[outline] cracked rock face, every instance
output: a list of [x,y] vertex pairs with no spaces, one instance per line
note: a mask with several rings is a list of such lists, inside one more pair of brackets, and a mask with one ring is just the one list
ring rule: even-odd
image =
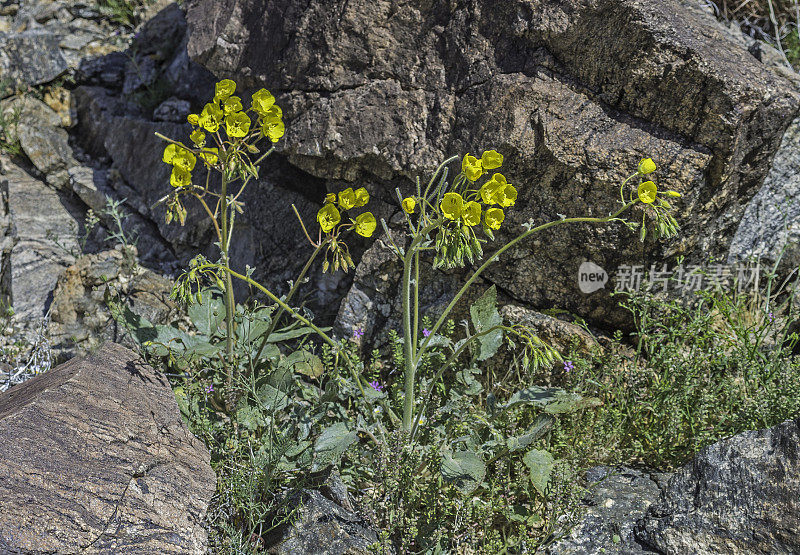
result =
[[189,56],[220,78],[232,77],[245,89],[267,88],[275,92],[287,118],[287,134],[280,147],[293,165],[328,182],[330,189],[363,184],[389,211],[395,186],[409,192],[415,175],[429,173],[450,154],[494,148],[507,155],[503,173],[519,188],[519,200],[506,219],[504,240],[518,233],[529,219],[540,224],[564,215],[605,215],[617,207],[619,185],[643,157],[653,157],[659,164],[658,185],[684,194],[677,211],[682,235],[668,244],[641,243],[622,223],[595,229],[585,226],[558,229],[512,250],[485,275],[522,304],[566,309],[612,325],[624,318],[605,290],[584,296],[577,286],[579,264],[590,259],[613,275],[619,264],[651,264],[682,253],[695,262],[724,255],[746,204],[762,183],[785,129],[798,110],[798,98],[789,82],[766,68],[727,33],[676,0],[569,0],[560,2],[520,0],[450,2],[371,0],[350,0],[336,6],[313,0],[193,0],[187,4]]
[[646,516],[637,526],[637,538],[661,553],[691,553],[700,555],[785,554],[800,553],[800,419],[794,419],[768,429],[749,431],[716,443],[700,451],[692,461],[675,473],[664,490],[661,499],[650,508]]
[[207,538],[201,523],[216,484],[206,447],[186,429],[166,378],[141,361],[137,354],[110,342],[89,358],[75,359],[0,395],[0,493],[0,552],[9,553],[153,553],[174,554],[205,553]]

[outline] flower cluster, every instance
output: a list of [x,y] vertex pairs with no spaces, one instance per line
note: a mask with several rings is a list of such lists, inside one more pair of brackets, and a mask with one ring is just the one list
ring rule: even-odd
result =
[[326,272],[331,265],[328,260],[328,253],[332,254],[332,265],[334,272],[341,268],[346,272],[350,268],[355,267],[346,244],[341,241],[339,234],[344,231],[352,230],[359,235],[365,237],[371,237],[377,226],[376,218],[370,211],[363,212],[345,222],[342,219],[342,214],[352,210],[362,208],[368,204],[370,197],[368,192],[363,186],[357,189],[348,188],[336,194],[332,193],[327,194],[323,205],[317,213],[317,219],[321,232],[325,234],[325,239],[328,243],[328,249],[323,266],[323,272]]
[[[455,179],[451,190],[443,193],[431,207],[442,219],[436,242],[436,258],[434,262],[435,267],[451,268],[464,265],[464,257],[471,262],[476,258],[481,258],[483,253],[481,244],[484,240],[478,238],[474,228],[480,225],[486,236],[493,240],[493,233],[500,228],[506,218],[504,210],[514,205],[517,199],[517,189],[500,173],[493,173],[489,179],[478,188],[475,184],[481,177],[503,165],[503,155],[494,150],[487,150],[478,158],[469,154],[462,157],[461,172]],[[429,203],[429,199],[420,197],[408,197],[402,200],[402,207],[406,214],[413,215],[420,203]]]
[[[654,181],[647,180],[641,182],[636,189],[636,196],[635,200],[632,193],[628,202],[622,194],[623,204],[637,200],[653,211],[655,218],[654,230],[656,238],[663,237],[667,238],[676,235],[679,228],[677,222],[671,213],[672,207],[667,198],[681,198],[680,192],[669,190],[660,192]],[[650,158],[645,158],[640,161],[636,175],[641,179],[656,171],[657,167],[654,161]],[[646,214],[643,212],[640,230],[640,238],[643,242],[647,235],[646,221]]]
[[276,105],[274,96],[265,89],[261,89],[252,95],[251,107],[245,111],[240,97],[234,95],[237,84],[228,78],[216,83],[214,99],[205,105],[200,114],[191,114],[186,118],[193,128],[189,136],[192,146],[187,146],[174,140],[164,150],[162,160],[173,166],[170,181],[174,191],[167,204],[167,222],[177,219],[183,226],[185,222],[186,212],[180,201],[181,194],[196,192],[192,183],[192,173],[199,158],[206,168],[225,172],[229,180],[240,178],[244,180],[251,176],[257,177],[256,163],[251,160],[251,156],[259,153],[258,143],[265,138],[275,144],[284,134],[285,129],[280,108]]

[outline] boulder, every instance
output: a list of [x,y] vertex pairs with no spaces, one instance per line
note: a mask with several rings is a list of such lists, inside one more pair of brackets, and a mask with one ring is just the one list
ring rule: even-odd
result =
[[677,206],[682,235],[666,244],[639,241],[624,225],[561,227],[512,250],[485,275],[522,303],[540,308],[558,307],[604,323],[626,322],[628,317],[604,289],[589,295],[579,292],[577,274],[581,262],[592,261],[611,273],[622,264],[650,264],[679,254],[694,262],[725,255],[746,204],[760,187],[785,130],[798,111],[798,97],[789,81],[764,67],[743,45],[677,0],[568,0],[561,2],[519,0],[448,2],[351,0],[334,9],[324,1],[193,0],[187,3],[190,57],[219,77],[233,77],[245,92],[264,86],[276,92],[287,119],[287,133],[280,150],[294,166],[326,181],[329,189],[341,189],[343,184],[364,185],[395,212],[394,187],[409,191],[416,174],[428,175],[439,162],[453,154],[496,148],[507,156],[503,172],[520,190],[518,202],[508,215],[501,241],[517,234],[528,220],[541,223],[566,215],[605,215],[616,207],[620,182],[634,170],[640,157],[653,157],[659,166],[658,186],[680,191],[685,196]]
[[675,473],[666,486],[661,497],[637,526],[637,538],[660,553],[690,553],[700,555],[722,555],[787,554],[800,552],[800,417],[767,429],[746,432],[714,444],[702,450],[686,465]]
[[0,445],[0,551],[8,553],[206,553],[207,534],[201,523],[215,487],[215,478],[205,446],[189,432],[180,415],[173,393],[165,377],[143,362],[138,355],[118,345],[108,343],[89,358],[74,359],[0,395],[0,428],[4,440]]
[[8,213],[13,224],[13,244],[8,271],[3,282],[11,291],[7,290],[17,317],[20,321],[32,323],[40,321],[45,315],[54,289],[60,273],[73,262],[80,249],[78,241],[79,223],[82,218],[82,205],[67,195],[54,190],[7,159],[0,157],[0,187],[7,192]]
[[634,535],[637,520],[642,518],[648,509],[660,496],[659,482],[664,475],[652,475],[642,471],[624,467],[615,468],[600,466],[588,470],[585,475],[588,493],[582,500],[585,512],[579,523],[572,528],[567,536],[560,539],[546,550],[549,555],[593,555],[599,553],[623,555],[640,555],[648,553],[656,553],[640,543]]

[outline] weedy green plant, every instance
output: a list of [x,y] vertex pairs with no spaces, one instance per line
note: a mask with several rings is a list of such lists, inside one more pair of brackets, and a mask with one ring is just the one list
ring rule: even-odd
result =
[[700,449],[720,439],[748,430],[769,427],[800,414],[800,364],[794,354],[798,339],[793,323],[800,316],[796,302],[797,282],[781,287],[773,270],[767,273],[765,281],[748,291],[714,289],[698,291],[693,302],[667,300],[646,292],[627,294],[622,304],[632,313],[636,322],[636,353],[616,349],[590,357],[573,356],[560,381],[563,387],[602,399],[604,405],[596,411],[576,414],[557,422],[552,442],[570,451],[574,449],[587,464],[638,464],[666,471],[683,464]]
[[155,0],[99,0],[98,5],[101,12],[113,22],[132,29],[141,22],[141,15],[143,8],[148,5],[153,4]]
[[[21,153],[21,146],[18,139],[16,129],[19,120],[20,112],[19,106],[9,110],[0,110],[0,152],[15,156]],[[6,97],[14,92],[12,82],[8,80],[0,80],[0,100]]]
[[[189,115],[191,146],[158,134],[168,143],[162,160],[173,166],[170,180],[174,192],[164,197],[167,221],[186,222],[185,198],[198,201],[214,226],[220,255],[217,263],[198,256],[176,282],[172,296],[190,306],[190,316],[204,327],[212,313],[214,325],[198,337],[173,328],[149,326],[140,320],[131,326],[142,342],[163,349],[156,354],[217,360],[211,365],[224,373],[224,389],[230,394],[217,409],[236,416],[236,423],[257,436],[261,446],[277,444],[271,438],[277,429],[284,430],[276,464],[310,464],[313,471],[340,462],[347,451],[356,448],[373,460],[385,455],[393,437],[400,437],[405,449],[419,458],[415,474],[459,494],[459,501],[485,493],[487,470],[520,458],[526,470],[521,486],[545,498],[556,463],[552,454],[537,443],[552,427],[556,416],[594,406],[597,400],[560,389],[528,385],[502,401],[483,389],[480,366],[497,352],[504,339],[522,348],[524,363],[532,369],[553,363],[560,356],[525,326],[503,324],[497,309],[495,288],[488,289],[470,309],[470,321],[464,324],[466,336],[456,341],[442,333],[453,309],[487,267],[509,249],[534,234],[562,224],[621,222],[647,236],[648,213],[657,237],[669,237],[678,231],[667,198],[681,196],[673,191],[659,191],[653,181],[643,179],[657,169],[648,158],[620,187],[621,208],[605,217],[567,217],[535,227],[530,221],[519,235],[484,258],[484,246],[505,221],[505,211],[516,203],[517,189],[497,171],[480,186],[477,181],[503,165],[503,156],[494,150],[447,159],[436,169],[424,189],[418,178],[414,193],[405,197],[396,190],[407,228],[406,240],[396,241],[383,219],[384,238],[403,265],[401,288],[403,327],[398,351],[404,381],[391,397],[376,378],[370,381],[364,362],[346,340],[338,340],[312,322],[311,316],[289,304],[317,256],[323,255],[323,271],[348,270],[355,267],[346,242],[349,233],[371,238],[379,224],[371,212],[363,210],[371,200],[365,187],[328,194],[317,215],[318,230],[314,238],[294,208],[301,227],[314,250],[288,294],[281,298],[253,279],[250,267],[243,274],[232,269],[229,254],[237,213],[243,213],[242,192],[259,173],[259,165],[274,149],[261,146],[263,140],[276,142],[285,134],[282,114],[271,94],[263,89],[253,94],[250,108],[245,109],[231,79],[218,82],[213,100],[198,114]],[[420,258],[431,250],[435,267],[456,268],[484,259],[429,330],[420,328]],[[235,277],[267,297],[272,304],[253,311],[237,307],[232,282]],[[283,359],[275,343],[311,334],[322,340],[323,358],[302,349]],[[205,165],[205,184],[196,186],[191,176],[198,159]],[[431,531],[413,532],[400,526],[400,537],[414,536],[418,542],[429,541]],[[637,206],[643,207],[641,225],[624,219],[624,214]],[[324,389],[295,381],[297,372],[322,381]],[[294,322],[282,334],[275,332],[284,315]],[[456,385],[449,387],[441,380],[447,371],[456,374]],[[449,181],[450,165],[460,159],[460,171]],[[209,282],[223,292],[221,302],[208,287]],[[219,174],[219,188],[213,186],[212,173]],[[120,319],[136,320],[131,314],[120,314]]]

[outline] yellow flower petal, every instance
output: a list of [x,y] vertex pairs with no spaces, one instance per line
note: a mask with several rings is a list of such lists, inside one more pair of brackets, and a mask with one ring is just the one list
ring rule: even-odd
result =
[[190,138],[195,145],[199,148],[204,146],[206,134],[200,129],[196,129],[190,134]]
[[317,220],[323,232],[326,233],[330,232],[341,220],[341,214],[333,204],[326,204],[318,211]]
[[215,103],[208,103],[204,108],[199,117],[199,125],[209,132],[216,133],[223,118],[223,112]]
[[261,131],[262,135],[269,138],[274,143],[278,141],[285,133],[285,127],[282,121],[276,118],[270,118],[263,122]]
[[503,160],[503,155],[494,150],[489,150],[482,153],[481,162],[483,170],[489,170],[498,168],[502,166]]
[[479,224],[481,217],[481,207],[479,203],[474,201],[470,201],[465,205],[462,216],[465,223],[469,226],[474,226]]
[[162,158],[163,162],[170,164],[172,164],[174,159],[175,154],[179,151],[177,145],[170,143],[166,147],[163,153]]
[[213,165],[217,163],[219,158],[218,155],[220,149],[216,148],[204,148],[203,151],[198,154],[198,157],[204,161],[208,165]]
[[348,188],[338,194],[338,201],[339,207],[343,210],[348,210],[354,208],[356,203],[356,196],[354,191],[352,188]]
[[501,207],[506,208],[514,205],[516,201],[517,197],[517,190],[511,184],[507,184],[498,191],[498,203]]
[[215,89],[215,100],[220,101],[224,100],[231,96],[235,91],[236,87],[236,83],[229,79],[224,79],[216,84]]
[[462,161],[462,171],[470,181],[476,181],[483,173],[483,169],[480,160],[473,156],[466,154]]
[[365,187],[361,187],[355,190],[355,196],[356,200],[355,204],[355,208],[359,208],[365,206],[369,201],[370,197],[368,192]]
[[331,203],[335,203],[336,201],[336,194],[332,193],[330,193],[326,195],[325,202],[326,204]]
[[242,110],[243,108],[240,98],[236,96],[232,96],[223,101],[222,105],[223,111],[226,115],[238,112]]
[[443,215],[450,220],[455,220],[461,217],[463,210],[463,199],[460,194],[452,192],[445,194],[440,205]]
[[415,210],[416,200],[412,197],[408,197],[402,200],[402,207],[405,212],[409,214],[413,214]]
[[187,116],[187,120],[191,125],[195,126],[198,125],[199,119],[199,115],[197,114],[190,114]]
[[175,167],[181,168],[187,171],[190,171],[194,169],[196,162],[196,158],[194,154],[187,150],[179,148],[175,154],[172,162]]
[[186,188],[191,186],[191,173],[183,168],[175,166],[177,167],[174,167],[170,177],[170,183],[173,187],[178,188]]
[[272,108],[275,102],[274,96],[267,90],[262,88],[252,95],[252,107],[255,112],[262,116],[266,116],[268,111]]
[[364,237],[371,237],[375,230],[377,225],[376,220],[373,214],[369,212],[365,212],[356,217],[355,222],[355,229],[356,233]]
[[638,167],[638,171],[641,175],[645,175],[649,174],[653,172],[657,169],[656,165],[651,158],[647,158],[641,160]]
[[485,214],[485,222],[487,226],[491,229],[496,230],[500,228],[504,220],[504,213],[502,209],[498,208],[489,208]]
[[236,138],[245,137],[248,133],[250,128],[251,122],[250,118],[243,112],[237,112],[229,115],[225,117],[225,125],[228,136]]
[[657,191],[657,187],[653,181],[647,181],[640,184],[637,191],[638,197],[641,202],[648,204],[655,202]]

